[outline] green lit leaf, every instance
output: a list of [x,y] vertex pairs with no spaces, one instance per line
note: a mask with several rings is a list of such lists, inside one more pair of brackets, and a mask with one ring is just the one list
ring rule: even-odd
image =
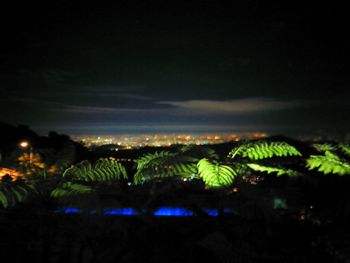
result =
[[276,173],[278,177],[282,175],[295,176],[299,174],[295,171],[290,169],[275,167],[266,166],[254,163],[248,163],[247,166],[253,170],[256,171],[263,172],[267,172],[268,174],[272,173]]
[[113,160],[105,158],[100,158],[93,166],[89,161],[85,160],[77,164],[70,167],[63,172],[63,177],[78,181],[91,182],[104,182],[115,181],[125,179],[127,179],[127,175],[125,167],[121,164]]
[[314,144],[312,145],[317,151],[322,152],[329,151],[333,151],[337,149],[338,148],[334,145],[328,143],[324,143],[322,144]]
[[184,177],[192,177],[198,173],[197,167],[195,162],[197,158],[192,156],[188,156],[183,152],[189,153],[189,149],[185,150],[180,150],[180,153],[173,153],[166,151],[157,152],[152,154],[147,154],[141,157],[137,162],[137,171],[134,176],[134,183],[139,184],[143,182],[157,178],[171,177],[175,176]]
[[310,170],[315,169],[326,174],[332,173],[341,175],[350,174],[350,164],[345,161],[341,160],[337,155],[329,151],[325,151],[325,155],[311,155],[309,159],[307,161],[307,166]]
[[51,196],[55,198],[58,198],[69,197],[84,194],[88,194],[93,192],[93,190],[88,186],[74,183],[70,182],[65,182],[67,183],[63,183],[60,187],[55,188],[51,193]]
[[210,187],[220,187],[227,186],[233,183],[234,180],[237,175],[237,173],[230,167],[226,165],[221,165],[217,163],[213,163],[208,160],[209,159],[203,158],[197,163],[198,169],[199,177],[202,178],[206,185]]
[[284,142],[269,142],[262,141],[258,142],[250,143],[245,143],[231,150],[228,157],[233,158],[238,155],[242,157],[246,157],[252,160],[257,160],[274,157],[275,156],[279,157],[292,156],[301,156],[301,153],[294,147]]
[[346,144],[340,144],[339,147],[340,149],[345,155],[350,156],[350,145]]

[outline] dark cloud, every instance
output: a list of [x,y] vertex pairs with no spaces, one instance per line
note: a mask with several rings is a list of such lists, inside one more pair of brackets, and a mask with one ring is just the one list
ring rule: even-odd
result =
[[163,3],[146,1],[138,5],[121,1],[117,7],[92,8],[85,6],[77,8],[67,1],[51,5],[28,9],[8,9],[7,14],[1,17],[4,26],[0,54],[0,109],[3,114],[1,120],[16,124],[25,123],[41,131],[56,129],[61,132],[100,131],[94,125],[105,129],[150,128],[162,130],[179,127],[190,130],[203,129],[267,129],[274,130],[302,129],[349,130],[349,117],[345,114],[349,109],[346,97],[350,97],[347,52],[349,43],[346,36],[347,14],[341,3],[322,5],[303,4],[261,3],[257,1],[246,1],[240,4],[220,5],[214,1]]

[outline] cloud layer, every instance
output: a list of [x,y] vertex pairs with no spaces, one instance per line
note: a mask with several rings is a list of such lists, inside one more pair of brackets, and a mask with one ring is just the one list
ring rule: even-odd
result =
[[214,100],[197,100],[175,101],[162,101],[157,103],[162,104],[173,106],[180,110],[184,111],[191,114],[243,114],[261,112],[282,110],[285,109],[296,108],[302,104],[298,101],[284,101],[275,99],[267,98],[244,98],[246,99],[228,100],[224,101]]

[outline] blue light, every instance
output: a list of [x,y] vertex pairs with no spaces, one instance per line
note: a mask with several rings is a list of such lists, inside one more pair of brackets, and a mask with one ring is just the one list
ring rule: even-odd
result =
[[72,207],[67,207],[69,208],[64,208],[64,211],[62,211],[66,214],[74,214],[81,213],[81,209],[76,208]]
[[109,209],[105,209],[104,212],[105,215],[120,215],[131,216],[138,215],[137,211],[135,209],[131,208],[118,208],[112,209],[113,208]]
[[[187,217],[196,216],[196,213],[186,208],[180,207],[160,207],[153,211],[153,216],[160,217],[168,216],[171,217]],[[137,210],[131,207],[126,207],[122,208],[108,208],[104,209],[103,214],[105,215],[128,216],[136,216],[141,214]],[[71,214],[75,214],[82,213],[82,209],[74,207],[58,207],[54,212],[58,213]],[[219,216],[219,210],[210,208],[202,208],[203,212],[205,212],[208,216],[215,217]],[[222,212],[225,214],[235,214],[234,210],[230,208],[224,208]],[[96,215],[97,211],[92,209],[89,213],[92,215]],[[141,211],[146,212],[146,209]]]
[[210,216],[211,216],[215,217],[219,215],[217,214],[219,214],[217,209],[210,209],[204,208],[206,209],[202,209]]
[[193,212],[187,209],[179,207],[160,207],[152,214],[155,216],[178,216],[182,217],[193,216]]

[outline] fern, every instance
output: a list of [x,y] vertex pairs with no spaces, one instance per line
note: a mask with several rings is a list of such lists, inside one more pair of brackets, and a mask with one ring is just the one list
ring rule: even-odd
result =
[[189,177],[198,174],[198,169],[196,164],[194,163],[177,163],[174,165],[169,167],[173,169],[173,173],[176,175],[178,175],[184,177]]
[[313,147],[316,148],[317,151],[321,152],[325,152],[327,151],[332,152],[336,152],[341,153],[347,156],[350,156],[350,145],[348,144],[334,144],[325,143],[321,144],[313,144]]
[[66,182],[61,185],[61,186],[56,188],[51,192],[51,196],[55,198],[62,198],[80,195],[83,194],[88,194],[93,192],[93,190],[91,187],[84,185],[74,183],[70,182]]
[[295,171],[290,169],[275,167],[271,167],[258,164],[254,163],[248,163],[247,166],[253,170],[256,171],[263,172],[267,172],[268,174],[273,173],[277,173],[277,176],[286,175],[290,176],[294,176],[298,175],[298,172]]
[[334,173],[332,174],[337,174],[341,175],[350,174],[350,164],[342,160],[335,154],[329,151],[326,151],[324,156],[320,155],[311,155],[309,159],[307,159],[307,166],[309,170],[316,169],[320,172],[322,172],[325,174]]
[[201,177],[206,184],[207,185],[214,188],[216,187],[220,187],[227,186],[233,183],[234,180],[237,175],[235,171],[230,167],[226,165],[221,165],[217,163],[213,163],[208,160],[209,159],[203,158],[197,163],[198,169],[199,177]]
[[4,180],[0,182],[0,203],[4,208],[11,207],[15,206],[18,203],[25,201],[31,194],[35,192],[34,186],[22,180],[12,181],[4,181]]
[[257,160],[274,157],[275,156],[281,157],[286,156],[301,156],[301,153],[294,147],[284,142],[267,142],[261,141],[263,142],[250,143],[246,143],[232,149],[228,156],[228,157],[233,158],[237,155],[248,158],[252,160]]
[[212,159],[218,159],[219,157],[217,153],[212,149],[208,147],[195,145],[186,145],[182,147],[181,146],[180,153],[187,156],[189,156],[194,157],[196,162],[203,158]]
[[350,157],[350,145],[346,144],[340,144],[339,147],[340,150],[346,155]]
[[197,159],[193,157],[181,155],[177,153],[173,153],[166,151],[162,151],[151,154],[147,154],[140,158],[137,163],[137,171],[134,176],[134,180],[135,184],[139,184],[148,180],[159,178],[170,177],[174,176],[189,177],[197,173],[197,165],[193,162]]
[[147,154],[143,156],[137,160],[137,168],[138,170],[143,168],[145,167],[161,165],[168,162],[173,159],[176,155],[175,153],[171,153],[167,151],[162,151],[160,152],[156,152],[153,154]]
[[322,152],[329,151],[333,151],[337,149],[337,147],[335,145],[327,143],[322,143],[324,144],[314,144],[312,145],[317,151]]
[[70,178],[77,181],[94,182],[103,182],[114,181],[123,179],[127,179],[127,175],[125,167],[116,161],[104,158],[100,158],[93,166],[89,161],[85,160],[65,170],[62,177]]

